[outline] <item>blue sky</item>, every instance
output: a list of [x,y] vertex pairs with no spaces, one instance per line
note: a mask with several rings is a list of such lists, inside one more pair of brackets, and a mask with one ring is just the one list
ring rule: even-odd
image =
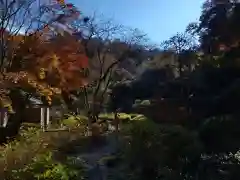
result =
[[148,34],[149,38],[155,43],[159,43],[173,35],[177,32],[181,32],[185,30],[185,28],[190,22],[198,20],[199,14],[200,16],[201,6],[204,0],[69,0],[68,2],[74,3],[83,13],[87,15],[91,14],[95,11],[103,15],[107,18],[112,18],[118,23],[134,28],[138,28]]

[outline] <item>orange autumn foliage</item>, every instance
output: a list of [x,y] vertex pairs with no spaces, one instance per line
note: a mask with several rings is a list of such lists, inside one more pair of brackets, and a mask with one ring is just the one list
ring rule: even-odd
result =
[[[23,59],[25,64],[20,68],[30,72],[37,74],[41,73],[47,77],[43,77],[45,78],[39,76],[39,80],[44,80],[51,84],[55,84],[62,89],[67,90],[67,89],[71,90],[82,86],[85,82],[85,78],[81,70],[87,67],[88,62],[83,50],[79,42],[69,35],[63,36],[58,36],[53,39],[49,40],[42,40],[41,38],[36,40],[32,40],[31,37],[23,42],[18,50],[17,54],[25,54],[25,56],[19,59]],[[32,47],[28,48],[30,44]],[[12,66],[14,67],[14,62]],[[75,82],[73,84],[70,82]]]
[[[8,27],[0,29],[1,40],[0,44],[1,48],[0,87],[0,102],[2,106],[10,107],[11,101],[9,97],[9,90],[16,89],[21,89],[34,95],[44,97],[50,105],[51,104],[53,95],[60,95],[62,91],[67,92],[81,87],[87,83],[84,71],[88,65],[88,61],[83,50],[78,40],[70,34],[75,31],[74,28],[68,25],[74,20],[79,18],[80,13],[76,7],[72,4],[66,4],[65,1],[48,2],[40,7],[43,9],[50,9],[51,12],[43,10],[43,14],[48,15],[49,19],[48,23],[43,25],[37,29],[32,29],[29,27],[32,34],[25,33],[28,35],[21,35],[19,34],[21,27],[17,30],[16,31]],[[9,16],[10,19],[5,19],[6,24],[15,19],[11,19],[12,16]],[[15,1],[11,5],[17,5]],[[58,36],[55,34],[63,34],[62,36]],[[48,38],[52,35],[52,40]],[[23,27],[24,30],[27,27]]]
[[[9,58],[11,58],[11,65],[1,79],[1,89],[6,89],[16,87],[20,87],[27,90],[31,89],[41,96],[45,97],[49,104],[51,104],[52,96],[61,94],[61,91],[69,92],[85,85],[87,80],[83,70],[87,68],[88,62],[87,58],[78,40],[67,34],[63,36],[57,36],[52,39],[46,39],[40,34],[36,34],[31,36],[22,36],[12,37],[12,40],[8,50]],[[6,94],[0,92],[2,101],[6,100]]]

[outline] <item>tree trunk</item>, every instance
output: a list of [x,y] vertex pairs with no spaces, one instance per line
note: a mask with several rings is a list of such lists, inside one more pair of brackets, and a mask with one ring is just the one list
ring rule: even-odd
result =
[[5,133],[8,138],[13,138],[17,136],[19,132],[22,122],[24,122],[24,113],[26,105],[26,101],[24,97],[20,92],[21,91],[16,89],[10,91],[10,97],[12,101],[12,106],[15,113],[10,115],[8,123],[6,127],[7,133]]

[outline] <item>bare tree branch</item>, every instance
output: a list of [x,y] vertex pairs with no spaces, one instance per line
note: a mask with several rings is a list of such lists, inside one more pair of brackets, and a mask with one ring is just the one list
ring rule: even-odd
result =
[[145,34],[137,29],[133,29],[122,26],[115,23],[110,19],[106,19],[102,18],[95,13],[93,15],[86,24],[74,24],[80,28],[85,29],[84,36],[85,38],[83,42],[82,42],[86,52],[89,57],[91,71],[90,72],[90,82],[96,82],[95,86],[89,88],[93,89],[92,100],[93,104],[96,104],[99,99],[99,103],[103,102],[102,97],[104,97],[110,83],[110,79],[108,78],[112,73],[116,67],[129,58],[136,56],[137,52],[139,48],[147,48],[147,44],[148,40]]

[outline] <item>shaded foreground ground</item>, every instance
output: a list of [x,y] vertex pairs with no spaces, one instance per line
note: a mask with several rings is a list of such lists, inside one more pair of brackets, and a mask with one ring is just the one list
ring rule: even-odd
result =
[[[116,153],[116,134],[110,131],[106,132],[99,137],[90,137],[86,136],[86,123],[76,118],[79,123],[74,122],[73,117],[63,122],[69,126],[69,129],[65,131],[45,132],[41,132],[38,126],[34,126],[26,124],[22,127],[21,134],[16,140],[17,141],[10,142],[4,146],[0,146],[1,155],[0,160],[0,179],[12,180],[19,179],[31,180],[34,179],[54,179],[59,180],[60,176],[62,180],[73,179],[79,179],[83,178],[92,179],[101,179],[107,176],[107,168],[104,164],[104,158],[107,159]],[[63,175],[59,175],[54,171],[64,171],[64,168],[69,168],[65,173],[74,173],[79,175],[72,175],[72,177],[68,177]],[[47,175],[51,173],[51,176]],[[55,172],[55,178],[53,176]]]
[[13,180],[17,180],[21,179],[28,180],[32,180],[36,179],[41,180],[77,180],[82,179],[99,180],[103,179],[114,180],[143,180],[147,179],[152,180],[160,179],[173,180],[180,180],[184,179],[189,180],[214,180],[221,179],[238,180],[240,176],[240,163],[237,154],[230,153],[214,153],[205,141],[201,137],[205,131],[187,129],[186,127],[170,124],[158,124],[140,115],[122,123],[121,130],[117,133],[110,130],[102,132],[100,136],[92,137],[86,136],[86,126],[81,122],[79,126],[75,124],[72,117],[66,123],[70,127],[68,131],[52,132],[40,132],[38,128],[31,127],[26,130],[22,130],[21,136],[15,142],[9,143],[6,147],[2,147],[1,152],[0,164],[1,166],[0,179]]

